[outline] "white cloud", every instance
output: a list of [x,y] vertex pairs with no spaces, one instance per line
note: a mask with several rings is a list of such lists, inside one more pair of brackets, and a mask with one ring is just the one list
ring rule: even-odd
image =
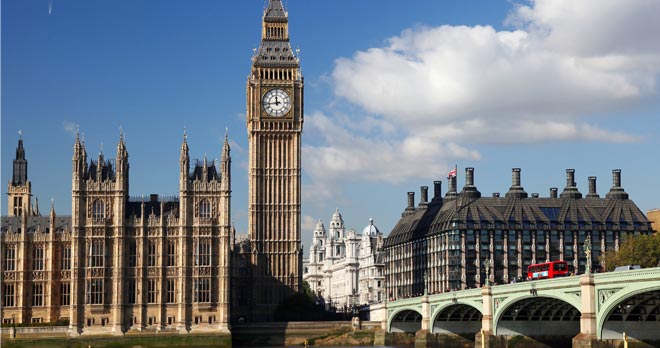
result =
[[[400,139],[393,137],[365,137],[362,133],[354,134],[349,132],[338,119],[333,119],[320,112],[307,117],[306,124],[311,133],[319,133],[323,141],[323,145],[316,146],[307,144],[303,145],[303,158],[305,171],[316,179],[326,183],[343,179],[361,179],[373,181],[399,182],[411,177],[427,177],[431,174],[444,173],[448,167],[447,163],[462,159],[467,160],[479,160],[481,155],[475,150],[471,150],[455,143],[446,143],[439,139],[424,136],[408,135]],[[330,183],[314,187],[330,187]],[[332,193],[325,193],[326,198]]]
[[301,226],[302,230],[302,233],[306,235],[312,233],[315,227],[318,220],[308,215],[303,215],[302,218]]
[[63,121],[62,126],[63,126],[63,130],[68,133],[73,137],[74,137],[77,135],[78,131],[78,125],[72,122],[68,121]]
[[304,167],[312,182],[306,185],[315,188],[315,195],[305,198],[312,202],[341,197],[340,193],[321,189],[343,180],[383,181],[397,183],[413,178],[431,178],[445,173],[454,163],[480,160],[480,146],[495,144],[520,144],[570,141],[624,143],[640,142],[642,137],[622,131],[603,128],[593,119],[601,115],[624,118],[626,112],[646,100],[657,97],[657,83],[660,72],[660,19],[660,1],[634,0],[534,0],[521,5],[515,5],[505,22],[514,29],[499,31],[490,26],[449,26],[408,28],[398,36],[388,39],[385,45],[356,52],[352,57],[337,59],[330,81],[339,100],[333,102],[325,113],[316,113],[306,118],[306,139],[303,149]]

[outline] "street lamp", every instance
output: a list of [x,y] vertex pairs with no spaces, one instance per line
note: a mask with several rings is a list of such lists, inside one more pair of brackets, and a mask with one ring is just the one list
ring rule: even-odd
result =
[[588,235],[585,240],[584,245],[584,250],[586,255],[585,274],[590,274],[591,272],[590,266],[591,262],[591,237],[592,236]]

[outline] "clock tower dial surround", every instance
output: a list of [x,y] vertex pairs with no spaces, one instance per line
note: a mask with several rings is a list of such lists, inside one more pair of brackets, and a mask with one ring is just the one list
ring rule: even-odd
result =
[[300,71],[299,59],[291,48],[288,30],[288,15],[280,0],[269,0],[263,16],[261,44],[252,58],[252,65],[246,88],[247,109],[246,122],[248,137],[249,166],[248,232],[251,243],[250,259],[253,282],[250,307],[255,320],[271,320],[274,310],[285,299],[302,288],[301,204],[301,139],[304,119],[303,106],[304,81]]

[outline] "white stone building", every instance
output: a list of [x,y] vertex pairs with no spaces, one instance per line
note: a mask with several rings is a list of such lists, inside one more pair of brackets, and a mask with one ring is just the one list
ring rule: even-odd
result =
[[303,280],[307,281],[313,291],[325,301],[326,308],[334,307],[340,311],[347,309],[354,305],[360,305],[379,302],[384,300],[384,266],[382,253],[383,237],[371,218],[369,225],[363,229],[362,234],[358,234],[355,230],[345,228],[341,214],[337,210],[333,215],[327,232],[320,219],[315,227],[312,244],[310,248],[309,259],[304,260]]

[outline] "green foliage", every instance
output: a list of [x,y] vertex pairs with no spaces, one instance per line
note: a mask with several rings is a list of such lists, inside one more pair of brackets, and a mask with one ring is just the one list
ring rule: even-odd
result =
[[337,314],[325,311],[322,305],[316,304],[314,299],[304,292],[294,294],[277,307],[274,314],[275,318],[275,321],[322,321],[337,320],[340,318]]
[[656,233],[655,235],[642,235],[636,236],[626,235],[621,242],[619,248],[618,252],[612,251],[608,251],[600,257],[600,261],[605,264],[608,271],[614,270],[617,266],[632,265],[639,265],[643,268],[657,267],[660,259],[660,234]]
[[311,287],[307,281],[303,281],[303,289],[302,293],[306,295],[312,302],[315,302],[318,298],[317,294],[311,289]]

